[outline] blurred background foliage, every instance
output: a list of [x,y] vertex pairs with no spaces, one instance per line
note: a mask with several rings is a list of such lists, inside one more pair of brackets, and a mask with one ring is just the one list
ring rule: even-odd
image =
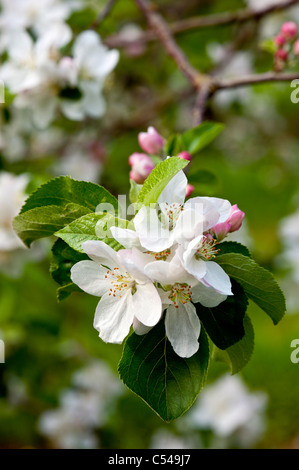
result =
[[[246,213],[246,221],[240,240],[249,246],[255,259],[274,273],[292,307],[278,326],[273,326],[270,320],[251,304],[249,310],[255,331],[255,348],[251,361],[239,375],[252,392],[261,391],[267,395],[264,432],[250,446],[264,448],[299,448],[299,365],[291,362],[291,341],[299,336],[298,284],[293,275],[293,262],[298,265],[299,259],[282,261],[288,242],[281,231],[285,218],[298,211],[299,193],[298,179],[299,175],[298,105],[291,103],[291,85],[287,82],[252,86],[236,90],[219,92],[208,104],[206,119],[225,124],[225,129],[214,142],[194,157],[188,172],[189,180],[195,187],[195,195],[211,195],[228,199]],[[116,376],[122,347],[102,343],[92,325],[97,299],[84,294],[75,293],[61,303],[56,300],[56,286],[49,274],[49,248],[46,242],[42,248],[47,254],[41,259],[27,260],[18,279],[0,274],[0,336],[5,342],[5,364],[0,364],[0,448],[45,448],[57,445],[41,432],[39,424],[44,412],[61,407],[61,392],[72,387],[72,375],[93,360],[104,361]],[[77,136],[83,134],[85,143],[90,138],[101,147],[98,181],[115,195],[129,193],[128,156],[139,149],[137,135],[151,124],[166,138],[175,133],[183,132],[192,126],[192,110],[194,97],[188,83],[158,42],[153,41],[145,45],[121,49],[120,62],[104,84],[108,112],[99,120],[70,121],[60,115],[52,127],[60,133],[55,147],[36,143],[37,135],[27,134],[24,158],[10,159],[2,152],[0,169],[17,174],[25,172],[31,175],[31,190],[59,172],[55,166],[70,143],[77,149]],[[268,16],[261,20],[189,31],[177,36],[177,40],[195,67],[204,72],[212,72],[217,64],[217,58],[225,46],[232,45],[236,50],[220,66],[219,76],[241,76],[249,71],[262,72],[273,69],[273,57],[260,48],[261,39],[275,36],[283,20],[299,20],[299,6]],[[176,423],[165,424],[137,397],[122,387],[103,425],[92,427],[97,439],[93,446],[105,448],[149,448],[157,432],[164,431],[170,440],[160,440],[162,447],[170,442],[199,447],[214,445],[208,430],[189,430],[181,417]],[[249,4],[239,0],[187,0],[165,0],[156,2],[167,21],[174,22],[183,18],[245,8]],[[130,35],[147,25],[132,0],[117,1],[109,15],[97,29],[103,40],[119,33]],[[73,14],[68,21],[75,34],[89,28],[107,2],[101,1],[86,2],[86,8]],[[209,385],[228,371],[224,365],[212,361],[208,378]],[[8,119],[11,104],[8,99],[1,107],[3,123]],[[236,442],[222,445],[237,447],[246,445]],[[299,223],[292,228],[298,235]],[[80,441],[77,446],[90,446]],[[205,180],[203,170],[209,171]]]

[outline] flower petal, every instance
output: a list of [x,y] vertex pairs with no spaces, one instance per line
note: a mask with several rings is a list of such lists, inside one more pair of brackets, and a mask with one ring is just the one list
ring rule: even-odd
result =
[[161,317],[162,313],[162,302],[157,290],[152,283],[148,283],[143,285],[137,285],[136,292],[132,296],[131,303],[132,307],[132,311],[134,315],[142,324],[146,326],[151,327],[157,324]]
[[217,306],[227,298],[227,296],[220,293],[211,287],[206,286],[201,282],[197,282],[199,283],[192,288],[192,302],[197,303],[201,303],[204,307],[212,308]]
[[111,233],[114,239],[118,241],[124,248],[129,249],[133,248],[134,247],[139,249],[143,249],[140,243],[138,235],[134,230],[122,228],[120,227],[111,227]]
[[98,330],[100,338],[107,343],[114,343],[118,344],[122,343],[125,338],[128,334],[133,321],[133,315],[131,303],[131,290],[127,289],[120,298],[120,296],[113,297],[106,292],[101,299],[97,306],[94,319],[94,328]]
[[231,282],[229,277],[221,267],[217,263],[209,260],[206,264],[207,273],[204,277],[204,283],[209,286],[213,288],[218,292],[225,295],[233,295],[231,288]]
[[190,357],[196,353],[199,347],[198,339],[200,334],[201,325],[194,306],[190,301],[185,304],[179,304],[178,308],[176,308],[172,305],[167,309],[165,321],[166,334],[175,352],[181,357]]
[[132,250],[123,249],[118,251],[118,255],[121,262],[125,270],[139,283],[148,283],[149,279],[144,270],[146,265],[152,262],[152,256],[144,253],[140,251],[135,248],[130,249]]
[[110,282],[105,279],[105,275],[108,270],[103,267],[90,260],[85,260],[77,263],[71,268],[71,278],[73,282],[81,288],[81,289],[89,294],[100,297],[110,288]]
[[94,261],[98,264],[106,266],[110,268],[116,267],[121,268],[119,258],[116,251],[114,250],[104,242],[95,240],[90,240],[82,243],[82,247],[86,254]]
[[166,186],[160,195],[158,199],[158,203],[164,202],[171,203],[177,202],[178,203],[183,204],[185,199],[186,190],[187,184],[187,178],[184,172],[181,170],[176,174]]
[[158,217],[156,209],[144,206],[138,212],[134,219],[134,224],[135,228],[140,240],[141,245],[145,248],[150,251],[156,252],[160,252],[171,247],[173,243],[170,231],[166,228],[164,228]]

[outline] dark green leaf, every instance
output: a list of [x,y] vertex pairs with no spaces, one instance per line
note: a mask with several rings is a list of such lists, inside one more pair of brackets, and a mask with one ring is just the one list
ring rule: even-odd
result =
[[230,367],[232,375],[237,373],[246,366],[250,359],[252,355],[254,348],[254,332],[252,324],[250,319],[246,314],[243,322],[245,334],[241,340],[235,344],[224,350],[220,350],[215,346],[213,353],[213,359],[217,361],[225,362]]
[[286,308],[284,296],[279,286],[270,272],[260,266],[253,260],[247,256],[237,253],[227,253],[217,257],[217,262],[231,278],[236,280],[243,288],[247,296],[269,315],[275,325],[277,324],[283,316]]
[[164,420],[168,422],[177,418],[187,411],[194,402],[205,382],[209,363],[209,351],[208,340],[202,327],[200,338],[200,347],[197,353],[190,358],[186,359],[180,357],[175,354],[171,345],[165,335],[164,321],[163,320],[147,334],[143,336],[139,336],[134,333],[129,337],[125,344],[123,354],[119,366],[119,374],[126,385],[139,396]]
[[215,345],[221,349],[226,349],[241,340],[245,333],[243,325],[243,321],[248,303],[247,298],[242,288],[238,283],[232,281],[232,290],[234,294],[233,296],[228,296],[227,299],[216,307],[210,308],[205,307],[200,304],[195,304],[196,310],[201,322],[204,326],[209,336]]

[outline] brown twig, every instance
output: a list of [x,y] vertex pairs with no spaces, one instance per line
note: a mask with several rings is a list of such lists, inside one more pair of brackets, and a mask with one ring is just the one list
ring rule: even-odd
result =
[[[206,16],[201,16],[180,20],[174,23],[170,24],[168,28],[173,35],[179,34],[196,29],[230,25],[236,23],[243,23],[252,20],[258,20],[272,13],[282,11],[295,5],[299,4],[299,0],[286,0],[279,3],[266,7],[258,9],[250,9],[238,10],[234,12],[227,12],[218,14],[214,14]],[[106,46],[119,48],[126,47],[136,42],[136,40],[127,40],[118,35],[111,35],[105,39]],[[143,44],[157,39],[157,37],[153,31],[146,31],[141,33],[137,41]]]
[[242,77],[238,77],[231,79],[220,79],[214,78],[211,88],[210,96],[215,93],[222,90],[232,89],[236,88],[258,84],[273,82],[283,82],[288,81],[290,82],[296,79],[299,79],[299,72],[285,73],[268,72],[263,74],[257,74],[247,75]]

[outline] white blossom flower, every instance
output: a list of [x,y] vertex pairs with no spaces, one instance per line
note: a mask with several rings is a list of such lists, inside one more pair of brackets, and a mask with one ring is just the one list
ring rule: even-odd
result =
[[[198,340],[201,328],[200,321],[193,303],[200,303],[207,307],[214,307],[218,305],[226,299],[226,295],[219,293],[211,287],[207,287],[192,276],[185,270],[177,254],[169,261],[158,260],[147,264],[144,269],[145,273],[155,282],[160,284],[162,287],[159,291],[163,305],[163,309],[166,309],[165,322],[166,335],[170,342],[175,352],[182,357],[190,357],[197,352],[199,345]],[[146,330],[142,326],[135,328],[136,334],[144,334]]]
[[13,229],[12,223],[14,218],[19,212],[26,198],[25,191],[29,181],[28,176],[24,174],[17,176],[7,172],[0,172],[0,202],[1,206],[0,217],[0,252],[9,252],[21,248],[26,248]]
[[252,392],[248,390],[241,378],[236,376],[225,375],[219,378],[215,383],[208,385],[200,395],[191,411],[184,418],[184,426],[199,430],[205,430],[209,429],[213,431],[217,437],[224,438],[235,437],[240,445],[251,445],[259,439],[265,427],[263,412],[264,412],[267,404],[267,395],[262,392]]
[[99,336],[106,342],[121,343],[128,334],[135,318],[144,325],[152,327],[159,321],[162,313],[162,303],[157,290],[151,281],[144,273],[144,268],[150,257],[136,250],[121,250],[117,252],[101,241],[86,241],[81,246],[91,259],[77,263],[71,268],[71,275],[72,281],[89,294],[101,297],[95,313],[94,326],[99,332]]
[[135,228],[135,232],[129,229],[115,228],[112,231],[114,238],[127,248],[134,246],[145,250],[156,252],[161,252],[173,246],[174,244],[179,243],[184,245],[189,242],[195,237],[202,234],[210,229],[218,223],[222,223],[229,217],[231,210],[231,205],[229,201],[217,198],[207,197],[202,197],[190,198],[184,204],[187,184],[187,178],[182,170],[175,176],[174,176],[164,189],[158,198],[157,207],[147,206],[143,206],[134,217],[133,222]]

